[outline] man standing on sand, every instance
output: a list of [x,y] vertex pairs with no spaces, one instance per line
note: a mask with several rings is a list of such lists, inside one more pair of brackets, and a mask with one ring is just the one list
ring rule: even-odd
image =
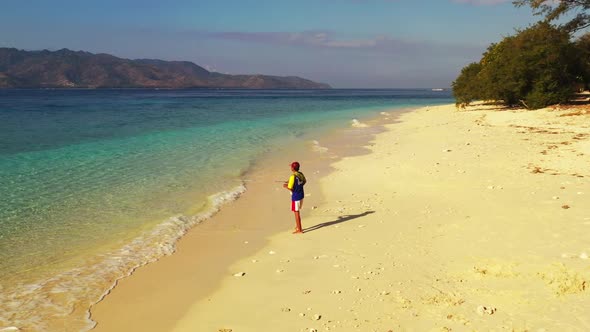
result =
[[291,196],[292,201],[291,205],[291,209],[294,213],[295,217],[296,225],[295,231],[292,234],[299,234],[303,233],[301,223],[300,210],[302,206],[304,195],[304,191],[303,187],[306,182],[305,176],[299,171],[300,167],[299,163],[296,161],[290,164],[292,173],[287,183],[283,184],[283,187],[291,191]]

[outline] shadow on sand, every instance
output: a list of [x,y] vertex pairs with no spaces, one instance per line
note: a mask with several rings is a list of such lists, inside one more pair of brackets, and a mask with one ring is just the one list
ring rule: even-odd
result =
[[322,228],[334,225],[358,218],[363,217],[370,214],[375,213],[375,211],[367,211],[360,214],[350,215],[339,216],[337,220],[322,223],[303,229],[304,234],[305,233],[317,230]]

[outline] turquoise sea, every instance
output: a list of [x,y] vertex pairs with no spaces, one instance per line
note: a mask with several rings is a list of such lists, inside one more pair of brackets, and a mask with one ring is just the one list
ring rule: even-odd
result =
[[175,242],[190,228],[205,220],[224,203],[235,199],[246,190],[242,178],[257,158],[283,144],[288,144],[303,136],[349,126],[351,120],[375,117],[385,109],[401,109],[454,102],[449,91],[413,90],[238,90],[216,89],[162,90],[0,90],[0,329],[11,326],[33,330],[44,330],[46,318],[63,317],[68,330],[83,330],[94,326],[88,315],[88,308],[99,300],[113,285],[113,281],[131,273],[134,269],[173,251]]

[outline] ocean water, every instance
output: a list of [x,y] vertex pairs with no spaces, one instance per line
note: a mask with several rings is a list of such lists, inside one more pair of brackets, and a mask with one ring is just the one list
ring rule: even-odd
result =
[[350,125],[351,120],[374,117],[385,109],[399,109],[455,102],[448,91],[414,90],[235,90],[221,89],[167,90],[0,90],[0,328],[12,326],[34,330],[49,330],[48,317],[62,318],[67,330],[84,330],[94,326],[88,315],[88,308],[99,300],[113,285],[113,281],[131,273],[135,269],[173,251],[175,242],[190,228],[209,217],[224,204],[233,200],[246,190],[242,178],[257,158],[281,145],[296,141],[299,137]]

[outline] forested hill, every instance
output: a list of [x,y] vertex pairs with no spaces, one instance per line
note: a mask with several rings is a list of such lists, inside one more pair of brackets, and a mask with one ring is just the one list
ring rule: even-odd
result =
[[26,51],[13,48],[0,48],[0,88],[180,88],[203,87],[244,88],[260,89],[265,88],[310,89],[330,88],[330,85],[314,82],[303,78],[291,76],[287,77],[260,75],[229,75],[209,71],[191,62],[183,61],[170,61],[143,59],[137,60],[125,59],[106,54],[94,54],[82,51],[73,51],[66,49],[55,51]]

